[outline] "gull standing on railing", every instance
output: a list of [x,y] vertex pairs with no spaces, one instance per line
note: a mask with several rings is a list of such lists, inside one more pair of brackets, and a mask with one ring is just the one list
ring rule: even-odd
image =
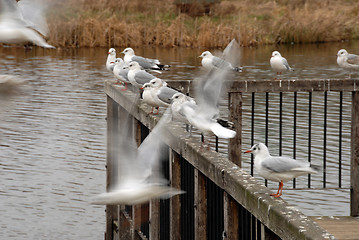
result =
[[129,80],[132,85],[138,88],[142,88],[142,86],[146,83],[150,82],[151,80],[156,78],[157,77],[149,73],[144,70],[142,70],[138,62],[133,61],[129,63],[128,68],[129,68],[128,77]]
[[126,88],[122,89],[123,91],[127,90],[128,86],[128,82],[129,84],[130,82],[128,78],[128,74],[129,70],[127,66],[126,68],[124,61],[120,58],[116,58],[114,67],[113,69],[113,73],[116,78],[118,81],[122,81],[124,83],[125,87]]
[[337,56],[337,62],[340,67],[344,69],[349,70],[349,80],[351,77],[351,72],[354,70],[359,70],[359,55],[354,54],[350,54],[344,49],[342,49],[338,51]]
[[113,73],[114,65],[115,67],[116,54],[116,50],[114,48],[110,48],[108,51],[108,56],[106,62],[106,68],[109,72]]
[[18,4],[16,0],[0,0],[0,42],[8,44],[14,44],[30,42],[39,46],[46,48],[56,48],[53,46],[48,44],[40,34],[44,36],[48,36],[48,27],[44,17],[44,10],[48,3],[44,1],[22,0],[18,2]]
[[242,67],[233,67],[231,63],[228,62],[221,58],[214,56],[211,52],[207,51],[204,51],[199,57],[203,58],[202,59],[201,64],[202,62],[202,66],[210,70],[214,68],[218,68],[224,70],[240,72],[242,72]]
[[272,54],[270,61],[270,64],[273,70],[277,72],[276,73],[277,75],[281,75],[283,71],[294,71],[294,69],[290,67],[286,59],[283,57],[281,55],[278,51],[274,51]]
[[268,149],[266,145],[262,143],[259,143],[252,146],[250,150],[245,151],[245,153],[252,153],[254,156],[254,164],[255,168],[259,175],[266,179],[273,181],[279,182],[279,186],[278,190],[276,194],[271,194],[271,196],[278,197],[282,195],[283,186],[283,182],[286,182],[300,176],[308,174],[313,174],[318,172],[318,167],[312,165],[308,162],[303,162],[287,157],[279,156],[275,157],[271,156]]
[[156,70],[166,70],[166,68],[171,67],[168,65],[164,65],[159,63],[161,62],[157,59],[153,59],[145,58],[140,56],[136,56],[133,49],[131,48],[127,48],[121,53],[125,54],[124,59],[125,63],[128,64],[132,61],[138,62],[141,67],[145,69]]

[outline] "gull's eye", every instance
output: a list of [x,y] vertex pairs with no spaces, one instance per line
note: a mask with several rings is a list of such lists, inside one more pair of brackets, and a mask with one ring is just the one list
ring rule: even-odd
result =
[[256,148],[252,149],[254,150],[258,149]]

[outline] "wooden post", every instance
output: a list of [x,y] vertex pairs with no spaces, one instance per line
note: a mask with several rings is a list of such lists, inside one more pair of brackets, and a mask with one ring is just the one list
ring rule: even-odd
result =
[[194,169],[194,178],[195,176],[194,185],[195,187],[194,192],[195,214],[195,238],[196,240],[207,239],[207,203],[206,194],[207,196],[206,180],[205,176],[197,169]]
[[150,223],[149,234],[149,239],[160,239],[160,200],[156,199],[151,201],[149,207],[150,205],[149,215],[150,213],[149,219]]
[[241,167],[241,162],[242,140],[242,93],[238,92],[230,92],[229,95],[229,121],[230,121],[234,123],[234,129],[237,133],[235,137],[231,139],[230,138],[228,149],[229,154],[228,155],[229,160],[233,162],[240,167]]
[[[180,195],[176,195],[170,199],[170,232],[171,240],[181,240],[181,222],[180,218],[181,214],[181,206]],[[172,149],[170,156],[170,179],[172,187],[179,189],[181,189],[181,174],[180,155],[175,152]]]
[[[116,132],[118,132],[118,104],[115,102],[107,95],[107,148],[106,171],[106,190],[108,191],[110,187],[113,182],[113,176],[115,169],[113,169],[113,162],[115,159],[115,154],[116,154],[113,150],[116,144]],[[112,240],[114,235],[114,223],[118,218],[118,206],[108,205],[106,207],[106,232],[105,236],[106,240]]]
[[354,91],[352,98],[352,118],[351,141],[351,175],[350,179],[351,185],[350,196],[351,200],[350,209],[350,215],[354,217],[359,215],[359,92]]
[[239,226],[238,215],[238,208],[237,203],[228,193],[224,192],[224,226],[226,239],[237,239],[238,237]]

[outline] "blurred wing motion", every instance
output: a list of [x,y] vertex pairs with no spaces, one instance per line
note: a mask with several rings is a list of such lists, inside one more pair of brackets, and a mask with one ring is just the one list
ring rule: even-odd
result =
[[137,148],[133,134],[133,130],[131,127],[131,121],[127,120],[127,124],[125,124],[121,127],[120,136],[117,149],[113,149],[113,153],[115,157],[113,166],[117,173],[115,176],[115,183],[110,188],[108,192],[97,195],[92,204],[115,205],[122,204],[131,205],[144,203],[157,198],[168,198],[178,194],[182,194],[183,191],[168,186],[168,182],[160,173],[161,160],[163,157],[166,146],[161,140],[166,136],[166,130],[165,126],[170,119],[170,115],[167,111],[150,134],[146,138],[141,145]]
[[14,43],[22,43],[31,42],[39,46],[46,48],[55,48],[48,44],[39,33],[47,37],[48,31],[48,27],[44,17],[44,10],[47,6],[46,2],[38,0],[22,0],[18,3],[14,0],[0,0],[0,5],[1,9],[0,16],[0,42],[11,44]]

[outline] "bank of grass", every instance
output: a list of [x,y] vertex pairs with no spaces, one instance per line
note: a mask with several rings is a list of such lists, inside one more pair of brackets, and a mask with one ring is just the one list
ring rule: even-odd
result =
[[65,4],[61,0],[49,13],[49,24],[50,28],[49,43],[59,47],[65,46],[76,47],[123,47],[130,46],[134,47],[147,45],[199,47],[213,48],[225,46],[232,38],[237,38],[243,46],[282,43],[302,43],[335,41],[359,39],[359,2],[352,0],[251,0],[232,0],[222,1],[213,8],[210,15],[193,17],[179,12],[172,0],[82,0],[66,0]]

